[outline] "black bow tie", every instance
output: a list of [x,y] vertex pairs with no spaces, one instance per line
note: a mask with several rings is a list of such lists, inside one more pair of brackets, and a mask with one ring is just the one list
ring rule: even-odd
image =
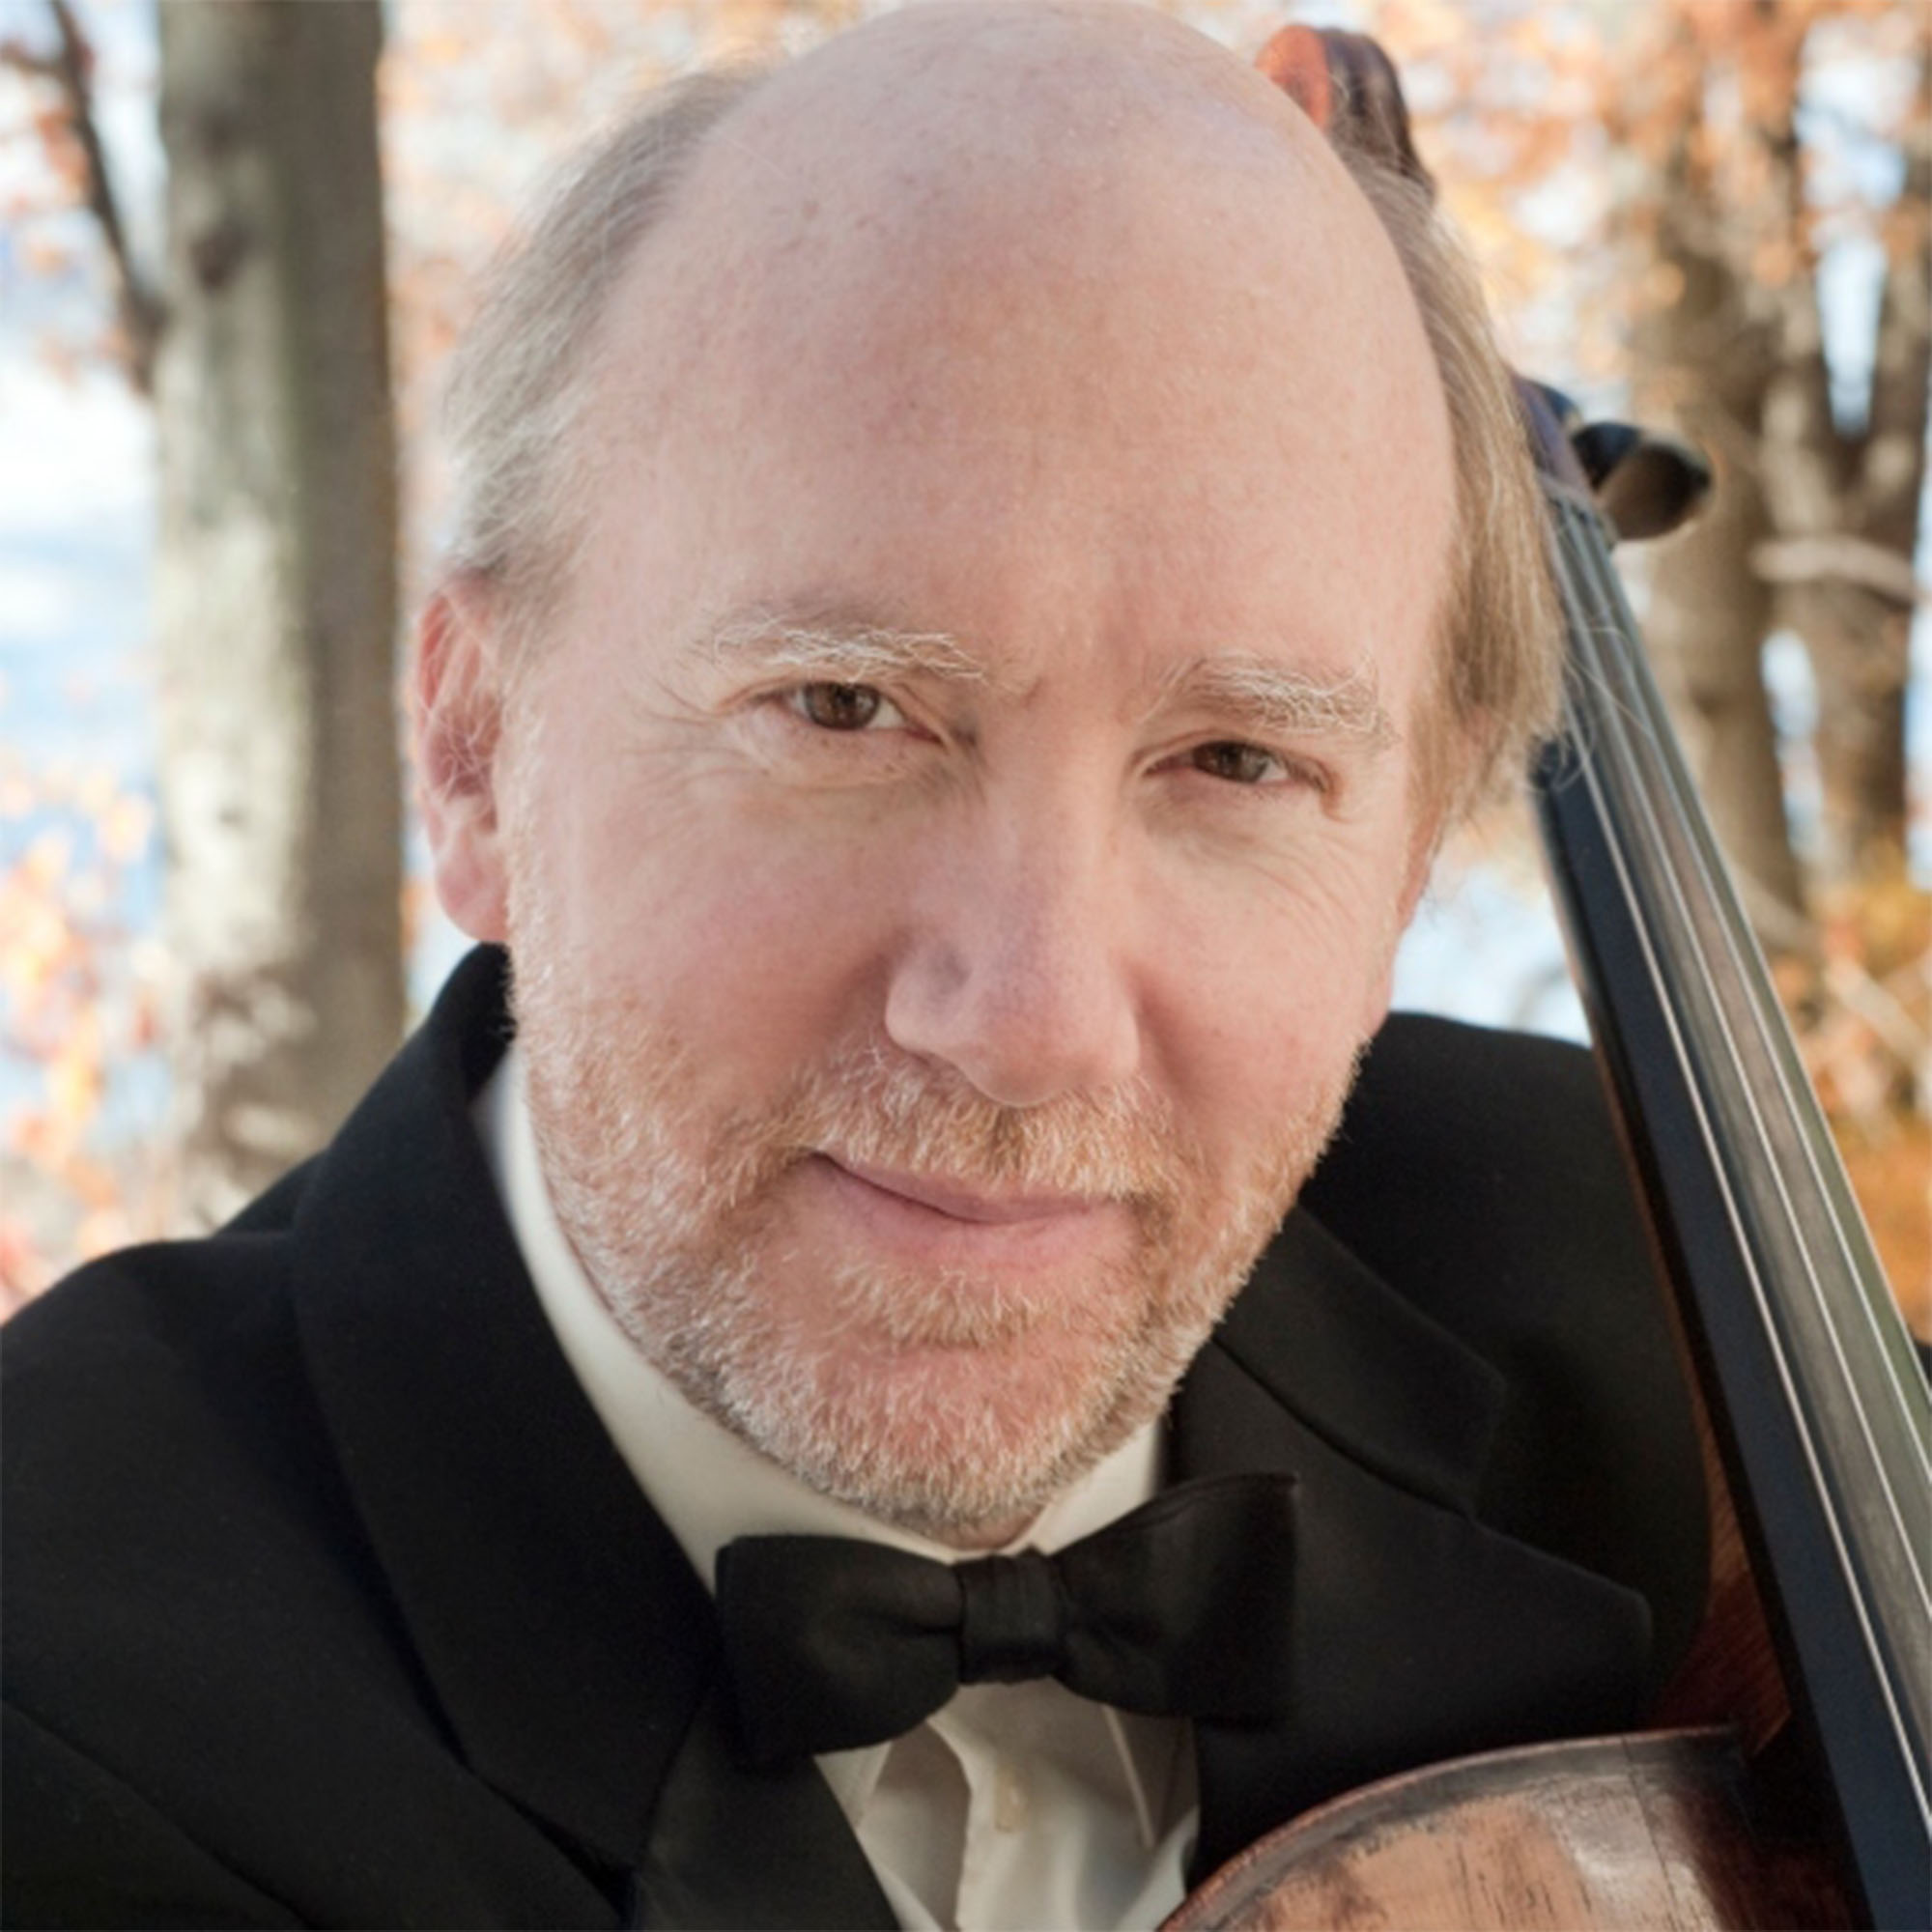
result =
[[1033,1551],[945,1564],[866,1541],[800,1536],[740,1537],[719,1551],[717,1599],[726,1664],[747,1754],[758,1765],[881,1742],[908,1731],[948,1701],[961,1684],[1054,1677],[1084,1697],[1128,1710],[1237,1723],[1280,1719],[1289,1704],[1287,1623],[1293,1564],[1292,1476],[1236,1474],[1187,1482],[1051,1557]]

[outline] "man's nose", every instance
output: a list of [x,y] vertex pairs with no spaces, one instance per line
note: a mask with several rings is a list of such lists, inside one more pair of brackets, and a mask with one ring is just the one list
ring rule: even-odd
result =
[[1026,834],[1009,827],[1003,836],[947,854],[935,865],[920,914],[893,969],[885,1014],[887,1033],[900,1049],[952,1066],[988,1098],[1009,1106],[1032,1106],[1065,1093],[1097,1091],[1120,1084],[1141,1069],[1141,1023],[1127,945],[1121,884],[1104,839],[1043,829]]

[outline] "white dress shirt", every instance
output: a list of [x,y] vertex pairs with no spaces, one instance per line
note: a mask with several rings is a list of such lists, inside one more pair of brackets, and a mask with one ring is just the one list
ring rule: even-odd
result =
[[[922,1725],[895,1741],[817,1759],[903,1928],[1049,1928],[1154,1926],[1181,1900],[1198,1821],[1191,1734],[1185,1722],[1114,1711],[1046,1681],[967,1686]],[[694,1407],[631,1345],[583,1273],[553,1209],[526,1107],[521,1060],[514,1045],[475,1106],[475,1117],[520,1249],[563,1352],[618,1450],[707,1586],[714,1587],[716,1551],[735,1535],[804,1532],[867,1538],[950,1563],[963,1553],[900,1530],[814,1492]],[[1152,1497],[1160,1484],[1158,1425],[1150,1425],[1052,1503],[1012,1547],[1058,1550]]]

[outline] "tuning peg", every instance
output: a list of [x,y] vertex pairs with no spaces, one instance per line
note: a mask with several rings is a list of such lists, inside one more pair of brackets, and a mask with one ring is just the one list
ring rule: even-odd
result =
[[1570,441],[1590,484],[1599,510],[1621,540],[1637,541],[1664,534],[1681,526],[1701,511],[1714,483],[1711,466],[1699,450],[1678,439],[1617,422],[1598,422],[1570,430]]

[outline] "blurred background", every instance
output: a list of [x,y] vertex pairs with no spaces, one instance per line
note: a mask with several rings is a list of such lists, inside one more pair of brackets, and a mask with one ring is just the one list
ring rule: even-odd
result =
[[[699,62],[811,43],[879,7],[867,0],[0,0],[0,1307],[16,1305],[87,1254],[218,1220],[332,1130],[463,950],[428,894],[408,808],[396,697],[410,617],[435,554],[444,492],[430,426],[440,367],[482,268],[555,158],[652,82]],[[1423,155],[1483,266],[1517,365],[1607,413],[1688,434],[1718,468],[1717,508],[1694,528],[1622,556],[1657,668],[1908,1320],[1932,1334],[1932,618],[1927,615],[1927,389],[1932,361],[1932,8],[1922,0],[1190,0],[1168,9],[1247,56],[1288,18],[1373,32],[1401,64]],[[1498,810],[1453,840],[1400,961],[1398,1004],[1583,1037],[1525,813]]]

